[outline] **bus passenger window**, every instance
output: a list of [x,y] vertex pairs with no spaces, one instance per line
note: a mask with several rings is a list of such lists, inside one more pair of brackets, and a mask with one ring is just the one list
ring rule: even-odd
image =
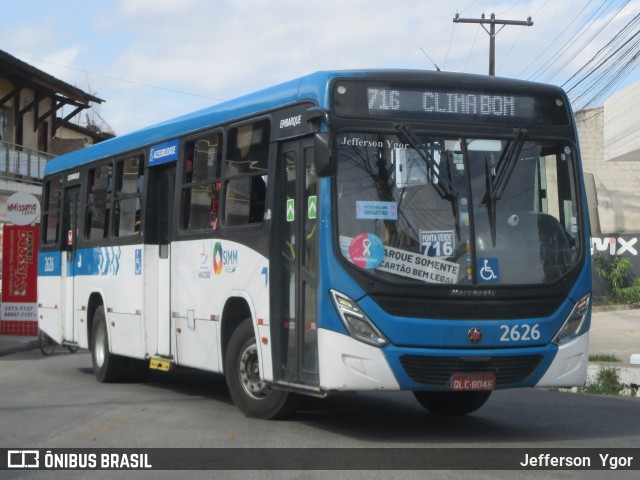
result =
[[45,203],[43,215],[44,239],[44,244],[56,244],[59,238],[60,203],[61,183],[61,177],[56,180],[53,180],[46,183]]
[[243,174],[253,174],[262,173],[267,170],[268,163],[270,130],[269,125],[269,121],[265,119],[251,124],[238,127],[231,129],[229,133],[229,141],[225,166],[226,176],[228,177]]
[[183,230],[202,230],[212,228],[212,209],[217,193],[217,189],[213,187],[219,183],[222,148],[222,133],[216,133],[203,136],[186,143],[185,152],[181,200],[181,212],[180,225]]
[[266,205],[267,170],[269,155],[270,122],[266,119],[231,129],[229,135],[229,142],[225,164],[226,182],[226,190],[224,214],[225,225],[232,226],[260,223],[264,220]]
[[85,222],[85,238],[88,240],[99,240],[107,237],[109,233],[109,225],[113,184],[113,168],[111,163],[107,163],[89,171],[89,183],[88,188],[87,211]]
[[250,208],[251,182],[251,177],[241,177],[243,178],[233,179],[227,183],[226,192],[226,199],[224,212],[225,214],[225,225],[230,226],[235,226],[248,224]]
[[214,182],[211,187],[212,195],[210,210],[209,219],[209,225],[212,230],[217,230],[218,226],[219,208],[220,182]]
[[144,172],[143,159],[140,155],[126,159],[117,163],[116,175],[118,188],[116,194],[116,201],[114,207],[114,237],[122,237],[136,235],[140,233],[142,196],[142,192],[144,184]]
[[266,176],[251,176],[251,183],[250,206],[248,223],[258,223],[263,221],[265,212],[266,198]]

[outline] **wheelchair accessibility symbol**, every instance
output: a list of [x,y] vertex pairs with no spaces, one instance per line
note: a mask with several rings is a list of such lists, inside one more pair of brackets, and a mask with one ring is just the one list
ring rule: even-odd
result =
[[498,258],[478,258],[477,268],[478,276],[478,282],[491,283],[495,283],[499,282],[499,267]]

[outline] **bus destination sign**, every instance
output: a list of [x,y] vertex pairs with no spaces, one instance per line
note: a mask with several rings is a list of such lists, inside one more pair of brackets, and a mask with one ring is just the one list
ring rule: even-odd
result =
[[372,88],[367,88],[368,112],[373,115],[389,115],[395,113],[413,114],[418,113],[465,116],[512,119],[526,117],[531,117],[534,113],[534,101],[532,97],[460,91],[410,90],[379,88]]

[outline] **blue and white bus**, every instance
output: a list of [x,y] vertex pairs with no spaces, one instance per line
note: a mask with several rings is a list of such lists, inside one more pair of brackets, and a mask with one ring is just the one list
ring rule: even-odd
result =
[[388,70],[319,72],[52,159],[45,168],[39,261],[39,327],[54,339],[91,349],[94,373],[101,383],[145,378],[148,369],[180,365],[224,374],[234,403],[249,417],[272,418],[292,413],[301,394],[323,396],[342,391],[412,391],[422,406],[434,413],[467,414],[481,407],[495,389],[584,385],[586,376],[591,302],[588,216],[575,123],[567,96],[560,88],[536,83],[456,73]]

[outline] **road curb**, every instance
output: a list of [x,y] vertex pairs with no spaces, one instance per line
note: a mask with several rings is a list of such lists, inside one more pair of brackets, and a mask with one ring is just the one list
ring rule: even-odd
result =
[[19,352],[32,350],[38,348],[38,341],[39,340],[35,339],[24,342],[12,342],[12,344],[7,346],[3,346],[3,348],[0,348],[0,357],[5,356]]

